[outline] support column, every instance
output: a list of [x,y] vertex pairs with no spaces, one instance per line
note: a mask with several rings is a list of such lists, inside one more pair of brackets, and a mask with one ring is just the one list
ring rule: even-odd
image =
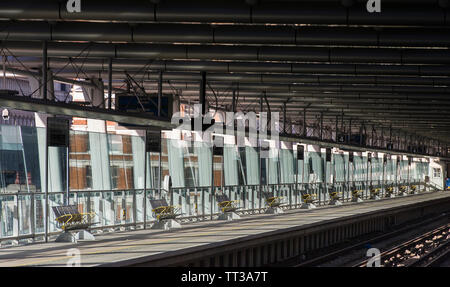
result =
[[158,86],[158,99],[157,116],[159,117],[161,116],[161,112],[162,94],[162,85],[163,77],[162,70],[159,71]]
[[306,108],[304,108],[303,119],[303,137],[306,137],[307,135],[307,130],[306,115]]
[[47,94],[48,66],[47,47],[47,42],[45,41],[43,41],[42,52],[43,56],[42,57],[42,91],[43,99],[46,100],[47,100]]
[[[233,90],[232,99],[232,110],[234,114],[236,111],[236,90]],[[260,105],[262,105],[262,99],[260,102]]]
[[323,112],[321,112],[320,115],[321,116],[320,119],[320,140],[324,139],[323,138]]
[[338,116],[336,115],[335,130],[335,141],[337,144],[338,140]]
[[206,113],[207,112],[206,107],[206,72],[204,71],[201,72],[200,92],[200,97],[199,101],[201,105],[201,114],[203,117]]
[[348,136],[347,143],[350,143],[351,139],[351,123],[352,119],[350,117],[349,122],[349,127]]
[[108,73],[108,109],[111,110],[112,108],[112,62],[113,62],[112,58],[109,58]]
[[287,132],[286,131],[287,118],[286,120],[286,102],[284,102],[283,105],[283,131],[286,135]]

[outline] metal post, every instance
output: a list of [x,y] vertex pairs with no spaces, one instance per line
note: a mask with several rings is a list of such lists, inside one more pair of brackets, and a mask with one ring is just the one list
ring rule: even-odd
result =
[[396,158],[396,173],[395,180],[397,188],[397,194],[398,192],[398,185],[399,169],[399,165],[400,161],[399,160],[399,155],[397,155]]
[[112,58],[109,58],[109,62],[108,77],[108,109],[111,110],[112,108]]
[[[48,139],[46,136],[46,151],[45,156],[46,154],[45,161],[45,217],[44,221],[45,229],[45,241],[47,244],[48,240],[48,217],[49,213],[48,210],[49,206],[48,201]],[[48,128],[48,125],[46,125],[46,128]]]
[[[366,157],[367,162],[366,167],[366,175],[365,192],[365,196],[367,199],[368,192],[368,188],[369,184],[368,186],[369,178],[369,151],[367,154],[367,159]],[[370,166],[371,168],[371,163]]]
[[203,71],[201,73],[200,93],[200,102],[202,111],[202,115],[203,117],[206,113],[206,73],[207,72]]
[[6,89],[6,56],[4,53],[2,58],[3,66],[3,89],[7,90]]
[[403,147],[405,151],[406,151],[408,147],[407,140],[407,132],[405,132],[404,143],[404,147]]
[[[260,141],[260,143],[258,145],[258,149],[259,167],[259,205],[261,209],[262,203],[262,164],[261,151],[261,147],[262,141]],[[263,95],[261,95],[260,100],[260,131],[261,133],[262,124],[261,115],[263,111]],[[266,129],[267,131],[267,126]],[[267,184],[267,179],[266,182]]]
[[157,114],[158,112],[158,117],[162,116],[161,115],[161,110],[162,92],[162,70],[159,71],[158,88],[158,109]]
[[[146,225],[147,209],[147,187],[146,189],[147,181],[147,159],[148,155],[147,153],[147,149],[146,147],[144,150],[144,196],[143,203],[144,207],[143,214],[144,218],[143,219],[143,229],[146,229]],[[147,147],[147,143],[148,139],[147,132],[145,134],[145,146]]]
[[234,114],[236,111],[236,90],[233,90],[232,97],[232,110]]
[[307,131],[306,116],[306,108],[304,108],[303,121],[303,136],[306,137],[307,135]]
[[67,145],[66,150],[66,198],[65,203],[68,207],[69,203],[69,187],[70,189],[69,182],[70,178],[69,171],[70,166],[69,165],[69,148]]
[[286,102],[284,102],[283,105],[283,130],[285,134],[287,133],[286,130],[286,125],[287,121],[286,116]]
[[412,161],[413,160],[408,157],[408,166],[407,173],[408,171],[407,175],[408,189],[409,191],[410,189],[410,168]]
[[321,115],[320,122],[320,140],[322,140],[323,136],[323,112],[321,112],[320,115]]
[[362,123],[360,129],[360,135],[359,133],[360,142],[359,143],[361,147],[362,144],[362,140],[363,128],[363,124],[365,123]]
[[338,116],[336,115],[335,130],[335,142],[338,142]]
[[373,148],[374,144],[374,126],[372,125],[371,140],[371,145]]
[[347,143],[350,143],[351,139],[351,123],[352,119],[350,117],[349,123],[349,127],[348,136]]
[[[158,192],[159,196],[161,196],[162,182],[162,172],[161,165],[162,147],[162,134],[160,131],[160,146],[158,162],[158,181],[159,183],[158,188]],[[170,180],[169,183],[169,191],[167,192],[170,192]],[[166,143],[169,144],[171,143]]]
[[211,185],[210,202],[210,220],[213,220],[213,210],[214,192],[214,149],[213,145],[211,146],[212,158],[211,176]]
[[47,43],[46,41],[43,41],[43,45],[42,50],[43,54],[42,61],[42,87],[43,99],[46,100],[47,100],[47,92],[48,70]]
[[[381,189],[383,194],[382,195],[386,194],[385,193],[385,188],[384,190],[385,182],[385,170],[387,162],[387,158],[385,154],[383,156],[383,163],[382,167],[383,165],[382,172],[382,187]],[[386,162],[384,161],[384,157],[386,157]]]
[[390,127],[389,138],[389,142],[390,146],[391,146],[391,144],[393,149],[392,138],[392,124]]
[[299,163],[298,156],[298,144],[297,147],[297,154],[295,162],[295,172],[296,176],[295,189],[295,205],[297,208],[298,200],[298,172],[299,174],[298,167]]

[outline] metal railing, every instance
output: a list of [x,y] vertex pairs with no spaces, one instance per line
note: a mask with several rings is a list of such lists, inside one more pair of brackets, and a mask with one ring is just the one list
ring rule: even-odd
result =
[[[202,187],[182,188],[172,188],[168,191],[163,189],[104,190],[82,191],[71,191],[69,195],[69,204],[77,204],[81,212],[92,212],[96,214],[93,220],[96,224],[90,230],[112,231],[122,228],[145,228],[156,220],[151,207],[151,200],[165,198],[169,204],[180,207],[181,213],[180,220],[185,222],[189,221],[210,220],[219,214],[219,209],[214,195],[222,193],[226,194],[230,200],[237,200],[239,206],[238,213],[245,214],[255,214],[264,212],[268,206],[265,200],[267,192],[275,196],[282,197],[282,209],[293,209],[298,208],[303,204],[302,195],[307,194],[315,195],[318,205],[327,205],[330,200],[329,192],[333,189],[341,194],[341,200],[346,203],[352,199],[352,188],[363,190],[363,199],[370,199],[370,188],[381,188],[380,195],[384,197],[386,188],[392,184],[397,195],[400,187],[407,182],[389,182],[373,181],[369,182],[361,181],[349,182],[337,182],[333,184],[317,183],[294,183],[259,185],[233,186]],[[16,193],[0,193],[0,242],[8,243],[24,240],[41,240],[45,235],[46,224],[48,224],[48,235],[52,236],[60,232],[56,225],[55,216],[52,211],[52,207],[64,204],[64,192],[49,193],[48,201],[49,209],[47,221],[45,217],[45,194],[40,192],[29,193],[23,192]],[[426,185],[421,182],[410,182],[407,186],[408,191],[413,184],[417,187],[417,191],[424,191]]]

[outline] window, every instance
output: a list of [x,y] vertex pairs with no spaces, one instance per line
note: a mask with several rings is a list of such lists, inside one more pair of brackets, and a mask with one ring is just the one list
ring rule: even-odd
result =
[[159,167],[157,166],[155,167],[151,167],[152,172],[151,173],[152,183],[151,188],[157,188],[159,185]]
[[117,189],[119,184],[119,168],[115,166],[112,166],[111,169],[111,175],[112,185],[112,189]]
[[115,135],[109,134],[110,142],[110,152],[113,154],[123,154],[123,148],[122,137],[119,135]]
[[197,186],[197,182],[196,180],[198,172],[198,169],[191,165],[189,166],[188,166],[184,169],[185,185],[187,187],[193,187]]
[[440,178],[441,176],[441,170],[438,168],[433,168],[433,177],[436,178]]
[[239,185],[246,185],[246,148],[244,147],[238,147],[238,154],[237,161],[238,167],[238,177]]
[[90,165],[86,166],[86,187],[87,189],[91,189],[92,187],[92,170]]

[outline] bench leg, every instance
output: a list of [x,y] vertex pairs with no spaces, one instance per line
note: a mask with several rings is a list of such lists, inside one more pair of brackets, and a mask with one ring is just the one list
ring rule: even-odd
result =
[[281,214],[285,212],[279,207],[270,207],[264,212],[267,214]]
[[81,240],[94,241],[95,239],[95,237],[89,232],[85,230],[81,230],[75,235],[76,239]]
[[64,242],[77,243],[77,239],[76,238],[72,233],[68,232],[63,232],[56,238],[55,242]]
[[334,199],[330,201],[329,205],[336,205],[334,206],[342,205],[342,202],[340,200],[336,200]]
[[173,219],[169,219],[167,220],[163,220],[155,222],[152,226],[151,229],[157,229],[168,230],[176,228],[181,228],[181,224],[175,220]]
[[302,203],[301,209],[312,209],[317,207],[312,203],[304,203],[303,205]]
[[221,220],[226,220],[228,221],[240,219],[241,217],[234,212],[225,212],[227,213],[223,213],[219,215],[218,219]]

